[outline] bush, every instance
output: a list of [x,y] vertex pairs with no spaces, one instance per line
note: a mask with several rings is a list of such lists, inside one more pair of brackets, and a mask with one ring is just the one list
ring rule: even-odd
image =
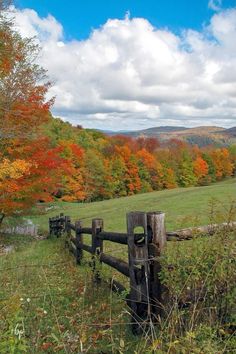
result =
[[[236,251],[236,246],[235,233],[228,230],[224,229],[210,237],[197,238],[187,242],[178,242],[172,243],[165,255],[161,258],[162,267],[161,278],[165,288],[165,294],[164,296],[167,300],[164,306],[164,316],[160,323],[163,332],[162,337],[165,337],[165,341],[164,347],[169,349],[174,345],[174,353],[188,353],[191,347],[191,353],[201,353],[197,349],[205,348],[203,353],[213,353],[226,346],[232,350],[236,344],[232,334],[235,333],[236,325],[236,261],[235,257]],[[167,337],[170,341],[166,341]]]

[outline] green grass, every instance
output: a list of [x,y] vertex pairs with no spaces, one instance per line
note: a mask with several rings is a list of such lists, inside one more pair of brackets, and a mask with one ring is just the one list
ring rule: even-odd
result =
[[194,223],[201,224],[205,224],[209,222],[209,204],[213,198],[218,201],[218,205],[221,204],[227,207],[236,196],[236,178],[202,187],[182,188],[154,192],[98,202],[88,203],[72,203],[60,202],[54,203],[56,209],[41,215],[30,217],[33,222],[39,225],[42,230],[48,230],[48,218],[56,215],[61,212],[72,217],[72,220],[82,219],[85,226],[91,225],[91,218],[104,218],[105,230],[110,231],[126,231],[126,213],[130,211],[155,211],[160,210],[166,213],[166,223],[168,230],[173,230],[177,228],[190,226]]
[[[91,268],[85,262],[82,267],[76,267],[74,259],[64,247],[64,240],[53,239],[41,241],[24,240],[24,247],[19,247],[21,237],[16,238],[11,236],[0,237],[0,242],[6,241],[16,246],[15,252],[0,257],[0,353],[7,353],[21,353],[77,353],[81,347],[91,353],[96,353],[99,348],[108,347],[112,341],[109,322],[117,323],[116,338],[126,337],[127,328],[125,323],[129,320],[127,316],[121,316],[117,319],[118,314],[120,315],[124,307],[124,301],[110,292],[107,286],[94,287],[91,278]],[[20,329],[24,328],[23,338],[19,341],[15,332],[16,328]],[[99,337],[99,343],[95,342]],[[127,336],[131,335],[128,330]],[[11,329],[7,333],[7,328]]]
[[[105,282],[100,286],[93,285],[91,278],[91,269],[88,263],[90,255],[86,256],[81,266],[76,266],[74,258],[64,246],[64,240],[54,238],[41,241],[36,241],[29,237],[23,236],[2,236],[0,238],[0,244],[14,245],[14,252],[0,257],[0,353],[105,353],[131,353],[135,350],[139,353],[150,353],[142,348],[152,346],[144,339],[138,339],[132,335],[127,324],[130,320],[125,303],[124,297],[112,294]],[[42,231],[47,232],[48,218],[62,212],[66,215],[70,215],[74,219],[83,219],[85,225],[91,225],[91,218],[100,217],[104,218],[106,230],[125,231],[125,216],[128,211],[140,210],[144,211],[161,210],[166,213],[167,228],[170,230],[195,224],[204,224],[208,222],[209,216],[209,204],[213,198],[218,201],[217,209],[215,215],[225,215],[230,203],[236,197],[235,178],[206,187],[168,190],[129,197],[87,204],[65,203],[55,203],[56,210],[28,217],[35,223],[39,224]],[[124,281],[124,277],[120,276],[108,267],[102,266],[102,279],[106,279],[116,274],[116,279]],[[119,252],[124,255],[126,246],[120,248],[113,244],[110,250],[115,256],[119,256]],[[20,340],[17,334],[18,329],[23,329],[24,333]],[[179,243],[177,247],[184,247],[184,243]],[[166,337],[167,344],[169,339]]]

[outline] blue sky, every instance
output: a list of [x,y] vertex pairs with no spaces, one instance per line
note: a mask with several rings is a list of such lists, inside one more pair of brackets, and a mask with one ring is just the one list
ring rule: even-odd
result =
[[36,38],[43,49],[37,61],[46,69],[53,84],[49,94],[56,97],[53,109],[53,114],[71,122],[85,127],[115,130],[126,130],[141,129],[157,126],[184,126],[189,127],[210,125],[228,127],[236,126],[236,0],[106,0],[88,1],[30,0],[15,0],[15,17],[16,27],[23,36]]
[[[191,28],[200,30],[202,26],[208,22],[213,12],[208,6],[209,0],[91,0],[71,0],[67,1],[59,0],[17,0],[16,3],[20,8],[31,8],[36,10],[40,16],[44,17],[51,13],[59,22],[63,24],[66,39],[76,38],[79,39],[84,39],[89,36],[91,30],[104,24],[108,18],[124,18],[126,11],[130,12],[131,17],[142,17],[148,19],[155,27],[166,27],[178,33],[182,28]],[[229,8],[236,5],[236,0],[222,0],[222,8]]]

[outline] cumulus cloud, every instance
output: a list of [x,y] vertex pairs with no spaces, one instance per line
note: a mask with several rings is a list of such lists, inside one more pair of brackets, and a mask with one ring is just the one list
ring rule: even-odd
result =
[[[208,125],[236,126],[236,47],[234,41],[236,37],[236,9],[221,11],[213,15],[209,24],[200,32],[186,29],[179,36],[167,29],[155,28],[145,18],[131,18],[127,16],[122,20],[110,19],[100,28],[93,31],[88,39],[66,41],[63,37],[63,27],[52,15],[41,19],[33,9],[15,10],[16,27],[23,36],[36,36],[42,47],[40,62],[48,71],[50,77],[55,83],[51,90],[51,94],[57,96],[53,113],[75,124],[106,129],[131,129],[162,125],[183,125],[187,126]],[[220,4],[214,0],[214,4]]]
[[210,0],[208,3],[208,7],[214,11],[219,11],[221,10],[222,0]]

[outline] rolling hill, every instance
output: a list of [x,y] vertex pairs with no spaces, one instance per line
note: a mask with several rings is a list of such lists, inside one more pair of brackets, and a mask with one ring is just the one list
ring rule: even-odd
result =
[[227,129],[221,127],[213,126],[202,126],[191,128],[182,127],[178,126],[174,127],[170,126],[161,126],[159,127],[155,127],[142,130],[133,131],[105,132],[106,134],[111,135],[122,134],[128,136],[137,138],[142,136],[147,137],[155,137],[163,142],[167,141],[171,139],[177,139],[194,145],[196,144],[200,146],[215,145],[220,147],[225,146],[236,143],[236,127],[234,127]]
[[198,225],[209,223],[209,205],[213,198],[220,205],[229,205],[232,198],[236,197],[235,186],[236,178],[231,178],[224,181],[213,184],[208,186],[200,187],[178,188],[147,193],[101,201],[89,203],[74,203],[62,202],[50,203],[51,207],[49,211],[36,216],[32,215],[30,218],[33,223],[39,225],[40,229],[44,231],[48,230],[48,218],[54,216],[62,212],[66,215],[70,215],[72,220],[79,219],[83,220],[83,225],[90,226],[92,218],[103,218],[105,222],[105,229],[111,231],[126,231],[125,216],[127,212],[138,210],[144,211],[157,210],[161,210],[167,213],[166,221],[168,230],[171,230],[183,227],[193,226],[193,215],[198,216]]
[[230,135],[233,137],[236,137],[236,127],[234,127],[224,130],[223,134]]

